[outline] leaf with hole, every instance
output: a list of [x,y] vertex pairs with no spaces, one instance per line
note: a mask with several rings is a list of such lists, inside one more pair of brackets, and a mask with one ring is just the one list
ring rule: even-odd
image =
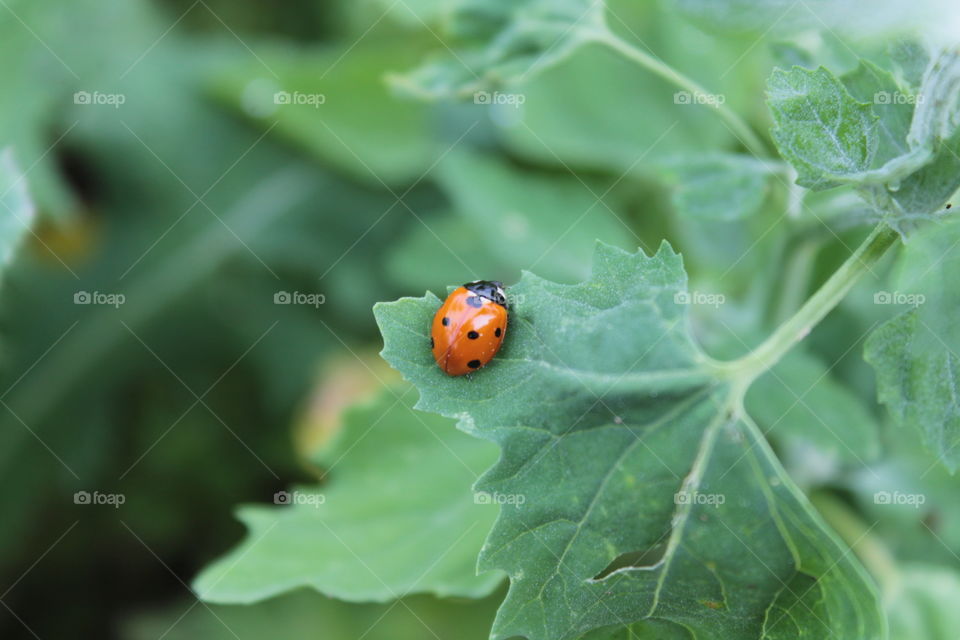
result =
[[592,630],[644,621],[688,630],[700,637],[734,639],[839,635],[866,639],[883,637],[884,625],[875,594],[862,570],[823,524],[782,469],[754,423],[740,408],[740,393],[694,343],[688,327],[686,278],[680,257],[665,243],[653,257],[597,244],[591,278],[574,285],[559,285],[527,272],[509,291],[519,302],[512,311],[511,335],[490,365],[470,379],[450,379],[437,368],[427,347],[429,321],[440,302],[434,294],[376,305],[375,312],[384,337],[383,357],[420,389],[419,409],[459,418],[462,430],[501,445],[501,460],[478,482],[477,489],[501,498],[502,512],[482,551],[479,568],[507,571],[512,585],[494,623],[493,639],[522,636],[535,640],[575,638]]

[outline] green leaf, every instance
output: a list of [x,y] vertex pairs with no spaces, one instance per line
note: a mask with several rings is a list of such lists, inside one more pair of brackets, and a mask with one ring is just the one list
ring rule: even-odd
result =
[[387,71],[413,63],[422,48],[408,37],[403,40],[365,39],[359,43],[310,51],[264,50],[250,63],[218,69],[211,81],[211,89],[217,97],[264,128],[312,154],[324,162],[375,186],[404,184],[420,177],[444,150],[429,133],[429,113],[425,106],[409,100],[401,100],[391,94],[383,79]]
[[950,139],[937,143],[935,152],[929,163],[900,181],[886,187],[884,195],[892,199],[896,204],[891,214],[886,217],[899,228],[910,228],[904,224],[917,219],[936,218],[945,211],[945,207],[960,185],[960,129]]
[[771,176],[775,169],[776,164],[761,161],[742,155],[722,153],[691,154],[674,157],[663,165],[663,171],[668,181],[674,185],[672,200],[677,213],[699,219],[728,221],[741,219],[758,213],[767,195]]
[[659,619],[652,619],[624,626],[599,629],[582,636],[582,640],[687,640],[690,636],[690,632],[682,626],[678,624]]
[[798,184],[818,190],[840,185],[840,179],[857,175],[870,168],[878,146],[877,118],[870,105],[860,102],[850,95],[839,80],[823,67],[813,70],[795,67],[788,71],[780,69],[775,70],[768,83],[768,101],[776,127],[772,130],[773,137],[782,155],[792,163],[799,173]]
[[887,608],[890,624],[890,640],[914,640],[920,638],[927,640],[953,640],[960,625],[960,609],[956,606],[960,596],[960,575],[954,570],[946,567],[919,565],[907,565],[902,572],[902,582],[887,599]]
[[929,63],[915,98],[917,102],[908,137],[911,150],[904,158],[918,157],[924,162],[905,178],[891,181],[882,195],[895,203],[887,217],[899,228],[906,230],[911,220],[934,217],[943,211],[948,201],[960,186],[960,104],[957,99],[960,89],[960,54],[947,50]]
[[[502,264],[509,265],[513,270],[538,268],[558,279],[567,281],[581,279],[589,274],[592,245],[582,239],[589,238],[626,246],[634,243],[635,236],[625,221],[625,216],[605,200],[606,190],[599,183],[581,178],[534,171],[522,171],[493,156],[466,152],[452,152],[445,157],[434,176],[453,203],[458,215],[477,231],[471,240],[483,239],[482,243]],[[471,256],[469,252],[461,256],[469,265]],[[488,277],[481,273],[474,277]]]
[[960,104],[957,99],[960,88],[960,53],[947,51],[930,61],[915,97],[916,104],[907,140],[911,150],[905,157],[918,157],[924,163],[901,180],[896,180],[888,184],[888,195],[896,204],[894,213],[900,218],[908,220],[925,217],[941,212],[947,201],[960,186]]
[[182,602],[168,608],[134,614],[125,621],[123,640],[156,640],[161,637],[167,640],[229,640],[261,638],[276,640],[301,640],[305,638],[322,638],[326,640],[423,640],[427,638],[456,638],[460,640],[485,640],[498,600],[495,596],[479,601],[441,600],[426,596],[412,596],[391,604],[347,603],[324,597],[314,592],[302,590],[249,606],[221,605],[196,606],[196,602]]
[[936,217],[960,184],[960,132],[957,127],[960,117],[957,96],[960,91],[960,54],[947,49],[928,65],[916,95],[900,87],[893,75],[866,61],[843,78],[843,86],[823,68],[813,72],[795,68],[791,73],[776,72],[771,79],[770,102],[778,126],[773,133],[782,154],[796,166],[800,175],[798,183],[818,190],[851,182],[880,218],[904,235],[921,219]]
[[[510,88],[518,96],[523,95],[523,105],[491,105],[491,118],[498,127],[498,134],[511,151],[539,164],[565,169],[608,170],[616,175],[638,173],[660,159],[677,152],[702,150],[705,146],[720,147],[735,139],[729,130],[720,123],[712,107],[693,104],[676,104],[677,87],[627,59],[604,44],[587,44],[561,63]],[[683,36],[684,32],[661,22],[656,25],[668,33]],[[643,113],[642,126],[638,126],[637,113]],[[570,92],[571,85],[578,86],[578,91]]]
[[384,392],[374,404],[349,411],[337,442],[324,456],[332,480],[327,486],[298,488],[284,494],[287,506],[246,506],[237,513],[250,532],[243,543],[202,572],[193,585],[202,599],[220,603],[251,603],[304,585],[347,601],[386,601],[412,593],[481,597],[488,594],[503,580],[498,571],[475,576],[475,557],[497,513],[493,505],[476,504],[470,487],[479,472],[496,458],[492,446],[457,433],[449,420],[413,411],[409,387]]
[[905,246],[901,255],[895,291],[878,291],[874,302],[906,308],[901,313],[875,330],[865,342],[865,358],[876,370],[879,400],[887,406],[899,426],[920,430],[929,449],[953,473],[960,465],[960,408],[958,374],[960,343],[960,327],[956,322],[960,309],[960,294],[956,286],[955,275],[960,267],[960,221],[952,221],[946,224],[929,227],[916,234]]
[[25,176],[17,169],[11,150],[0,150],[0,270],[10,264],[18,247],[29,231],[33,222],[35,210],[27,191]]
[[[491,105],[487,107],[501,137],[512,152],[543,165],[567,168],[611,171],[616,175],[634,175],[650,169],[655,161],[678,152],[730,148],[743,134],[724,125],[718,110],[753,112],[756,108],[754,62],[737,43],[710,37],[672,13],[660,11],[655,3],[627,3],[612,8],[612,23],[637,48],[615,35],[584,45],[562,62],[511,85],[508,91],[524,97],[521,106]],[[691,80],[723,92],[709,95],[690,93],[688,84],[678,87],[673,73],[685,74]],[[636,49],[654,51],[664,67],[640,63],[630,55]],[[692,40],[699,44],[695,49],[688,45]]]
[[903,234],[913,229],[919,220],[937,217],[960,184],[960,131],[957,127],[960,116],[956,95],[960,92],[960,55],[946,50],[928,65],[916,94],[900,89],[892,75],[864,61],[855,72],[844,77],[844,82],[855,98],[872,101],[874,111],[879,117],[880,142],[874,170],[850,179],[857,184],[861,196],[876,209],[884,220]]
[[888,54],[896,70],[898,78],[906,86],[915,89],[921,85],[924,73],[930,62],[930,53],[922,43],[912,38],[897,38],[888,47]]
[[889,160],[909,152],[907,137],[910,131],[916,97],[899,86],[893,75],[868,61],[862,59],[856,69],[841,78],[844,86],[853,98],[863,103],[873,104],[872,109],[878,118],[878,145],[874,160],[874,166],[881,165]]
[[447,155],[432,175],[454,205],[453,212],[423,217],[423,224],[414,224],[390,251],[389,271],[392,277],[412,288],[442,290],[448,283],[493,278],[507,281],[518,278],[521,270],[534,268],[560,281],[575,281],[589,274],[593,238],[598,238],[615,245],[628,246],[636,242],[620,203],[610,203],[606,188],[597,180],[516,167],[491,154],[454,150]]
[[604,2],[596,0],[462,0],[455,4],[442,41],[452,43],[454,48],[410,73],[391,76],[392,83],[399,89],[426,97],[467,96],[477,91],[495,88],[522,78],[530,77],[562,61],[583,44],[596,39],[606,32]]
[[960,125],[960,99],[957,94],[960,89],[960,52],[953,49],[947,49],[930,61],[924,73],[921,85],[917,91],[918,98],[908,142],[912,148],[931,145],[951,137]]
[[739,397],[689,337],[685,277],[680,256],[665,244],[653,258],[598,244],[591,278],[577,285],[560,285],[527,273],[509,290],[516,300],[506,341],[493,363],[470,378],[448,378],[436,366],[426,346],[429,321],[441,301],[431,294],[375,306],[385,345],[382,356],[420,389],[418,408],[460,418],[460,428],[501,445],[501,459],[476,486],[506,503],[481,555],[480,567],[505,569],[512,583],[493,629],[493,639],[522,635],[532,640],[576,638],[590,630],[648,620],[667,621],[705,638],[821,637],[833,633],[840,637],[881,638],[883,623],[870,581],[820,520],[780,466],[753,421],[739,410]]

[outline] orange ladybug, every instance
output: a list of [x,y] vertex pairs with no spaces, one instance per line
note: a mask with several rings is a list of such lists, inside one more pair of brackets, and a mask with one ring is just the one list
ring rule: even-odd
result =
[[431,332],[431,347],[435,361],[444,372],[451,376],[460,376],[476,370],[489,363],[501,346],[506,332],[508,316],[507,299],[501,282],[484,280],[467,283],[453,291],[438,310],[433,318]]

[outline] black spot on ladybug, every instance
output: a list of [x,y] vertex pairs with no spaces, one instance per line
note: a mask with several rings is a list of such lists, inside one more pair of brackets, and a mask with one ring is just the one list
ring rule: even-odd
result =
[[430,346],[432,350],[435,346],[434,338],[432,336],[430,340]]
[[498,327],[495,331],[495,336],[499,338],[502,334],[502,329]]
[[472,330],[468,332],[467,337],[472,340],[476,339],[479,337],[479,333]]
[[483,304],[482,298],[476,295],[474,296],[468,296],[466,299],[467,304],[475,308],[480,308]]
[[481,364],[480,360],[475,359],[473,360],[472,360],[467,363],[468,367],[475,369],[480,367],[482,365]]
[[450,321],[449,318],[450,317],[443,317],[442,320],[442,325],[444,326],[448,326]]

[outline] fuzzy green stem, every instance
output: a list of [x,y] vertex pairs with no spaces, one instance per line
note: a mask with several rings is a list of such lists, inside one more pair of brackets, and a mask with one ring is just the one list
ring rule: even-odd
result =
[[[676,86],[696,96],[713,95],[695,81],[679,72],[674,68],[643,51],[612,32],[604,30],[597,38],[598,41],[610,47],[625,57]],[[721,102],[714,101],[708,108],[714,108],[719,116],[752,154],[760,158],[769,157],[769,152],[763,142],[738,114]]]
[[803,305],[794,315],[778,327],[764,342],[751,352],[739,359],[719,364],[724,373],[731,378],[735,378],[744,391],[755,378],[775,365],[792,347],[806,336],[843,298],[864,273],[870,272],[888,250],[899,238],[897,232],[882,224],[877,226],[858,248],[822,286]]
[[814,239],[807,238],[800,241],[793,249],[787,261],[782,274],[783,281],[780,294],[773,318],[775,322],[780,323],[789,318],[791,313],[800,308],[809,286],[815,258],[819,249],[819,242]]

